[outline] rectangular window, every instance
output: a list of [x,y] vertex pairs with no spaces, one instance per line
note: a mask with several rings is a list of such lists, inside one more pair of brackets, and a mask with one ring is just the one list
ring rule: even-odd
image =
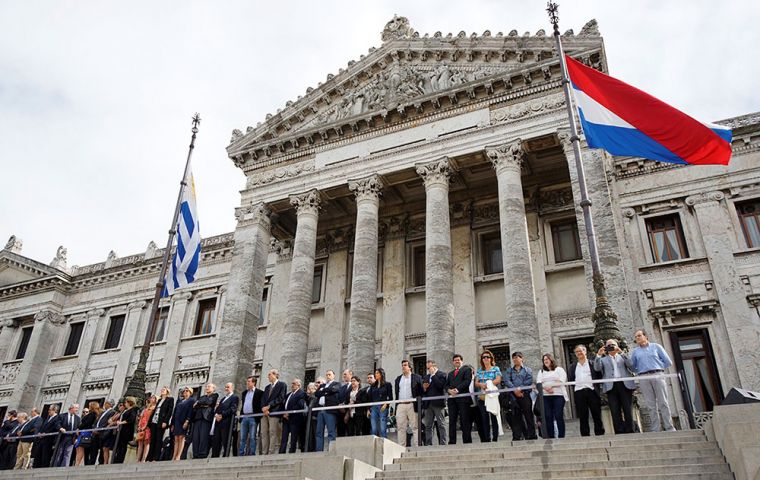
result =
[[661,216],[650,218],[646,220],[647,229],[650,241],[650,245],[653,257],[655,263],[677,260],[689,257],[684,238],[679,216],[676,213],[671,215]]
[[158,312],[158,318],[155,324],[153,332],[153,342],[159,342],[164,341],[166,333],[168,322],[170,307],[166,306],[159,309]]
[[742,227],[742,228],[748,248],[753,248],[760,247],[760,201],[753,201],[751,202],[736,203],[736,207]]
[[83,331],[84,327],[84,322],[78,322],[70,325],[70,331],[67,343],[64,351],[63,356],[67,356],[74,355],[77,353]]
[[418,375],[424,376],[427,372],[426,361],[427,363],[427,357],[425,353],[420,355],[414,355],[411,357],[412,369],[413,373],[420,374]]
[[266,315],[268,298],[269,290],[268,286],[263,289],[259,312],[258,325],[260,326],[266,324]]
[[118,348],[126,316],[127,315],[117,315],[111,317],[108,331],[106,337],[104,349],[113,349]]
[[31,336],[33,330],[33,326],[31,326],[22,328],[21,337],[15,359],[20,360],[24,358],[26,353]]
[[426,272],[425,249],[425,245],[418,245],[413,247],[412,252],[412,286],[424,286],[426,282]]
[[310,383],[315,381],[316,377],[316,369],[307,369],[306,371],[305,369],[304,380],[304,386],[306,386]]
[[501,345],[497,346],[485,347],[492,352],[494,356],[494,364],[503,372],[509,369],[512,365],[510,354],[510,350],[508,345]]
[[553,248],[555,263],[567,262],[577,260],[582,258],[577,225],[576,219],[572,219],[551,224]]
[[314,268],[313,282],[312,291],[312,304],[318,304],[321,302],[322,288],[324,265],[316,265]]
[[204,335],[212,332],[215,320],[216,304],[216,298],[201,300],[199,303],[198,314],[195,325],[194,331],[194,335]]
[[492,274],[502,273],[503,271],[502,253],[500,232],[499,231],[484,234],[480,237],[481,241],[481,247],[483,267],[483,273],[487,275]]

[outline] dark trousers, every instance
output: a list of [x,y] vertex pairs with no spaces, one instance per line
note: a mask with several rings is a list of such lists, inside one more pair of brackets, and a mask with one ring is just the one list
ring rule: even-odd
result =
[[350,418],[347,425],[348,431],[348,436],[358,436],[365,435],[365,423],[367,423],[366,411],[361,411],[357,409],[354,414],[354,416]]
[[[298,446],[300,446],[302,452],[305,452],[303,430],[305,425],[303,419],[293,421],[293,419],[283,419],[282,424],[282,433],[279,453],[295,453]],[[290,445],[288,449],[288,441]]]
[[605,432],[601,415],[601,401],[598,394],[594,389],[585,388],[574,392],[574,396],[576,412],[579,419],[581,436],[590,436],[589,419],[589,411],[593,419],[595,435],[604,435]]
[[113,453],[113,463],[120,464],[124,463],[129,441],[132,440],[125,433],[125,431],[122,431],[116,444]]
[[484,401],[478,399],[478,406],[482,424],[483,436],[482,441],[487,442],[497,442],[499,430],[498,424],[498,420],[495,415],[488,412]]
[[513,441],[516,441],[525,439],[529,440],[536,439],[535,419],[532,409],[532,401],[528,391],[524,391],[523,396],[519,397],[514,396],[512,429],[513,431]]
[[202,419],[198,419],[194,421],[192,429],[192,450],[194,459],[201,458],[207,458],[209,453],[210,440],[209,436],[212,423]]
[[230,432],[230,421],[225,422],[221,422],[215,425],[215,432],[211,439],[212,458],[217,458],[221,455],[227,457],[227,444]]
[[161,457],[161,453],[163,445],[163,438],[165,431],[160,424],[149,423],[148,425],[150,430],[151,436],[149,452],[147,457],[147,461],[158,461]]
[[565,429],[564,410],[565,400],[563,396],[557,395],[544,395],[543,399],[544,403],[544,410],[545,418],[547,423],[546,428],[547,435],[549,439],[555,438],[555,431],[554,427],[556,422],[558,433],[558,438],[565,438]]
[[463,443],[467,444],[472,443],[471,431],[472,425],[472,420],[470,417],[470,408],[471,402],[469,398],[465,398],[464,401],[448,400],[449,416],[449,444],[457,444],[457,419],[459,419],[461,426]]
[[632,402],[633,392],[625,387],[624,382],[614,382],[612,389],[607,392],[607,396],[610,409],[612,415],[614,430],[616,434],[633,433]]

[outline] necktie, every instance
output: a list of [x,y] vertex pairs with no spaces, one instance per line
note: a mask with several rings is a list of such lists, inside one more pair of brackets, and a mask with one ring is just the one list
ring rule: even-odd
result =
[[456,368],[454,372],[454,376],[456,377],[458,375],[459,369],[460,368]]
[[69,415],[70,425],[70,430],[74,431],[74,417],[71,415]]

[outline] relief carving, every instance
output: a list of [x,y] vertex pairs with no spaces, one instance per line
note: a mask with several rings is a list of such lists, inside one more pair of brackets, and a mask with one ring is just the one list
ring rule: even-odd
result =
[[496,110],[492,111],[492,121],[495,123],[506,123],[545,112],[561,109],[565,106],[564,96],[559,95],[554,95],[540,98],[525,102],[520,103]]
[[310,172],[315,169],[315,165],[313,161],[309,161],[278,168],[249,176],[247,182],[249,188],[257,186],[264,185],[280,180],[295,177],[303,173]]

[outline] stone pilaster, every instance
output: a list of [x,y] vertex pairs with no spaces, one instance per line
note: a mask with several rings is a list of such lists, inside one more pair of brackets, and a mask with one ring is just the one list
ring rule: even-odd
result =
[[145,301],[138,301],[130,303],[127,307],[127,313],[121,345],[118,360],[115,366],[110,396],[116,400],[124,394],[126,377],[132,360],[132,355],[136,352],[135,346],[137,339],[137,333],[141,318],[146,308],[149,304]]
[[500,226],[506,306],[505,316],[508,323],[508,333],[511,352],[521,351],[525,355],[525,359],[528,364],[535,367],[540,364],[540,339],[536,311],[532,268],[521,177],[521,171],[525,156],[522,140],[518,139],[510,143],[498,146],[486,148],[486,153],[496,172],[498,186]]
[[327,259],[326,274],[323,278],[326,283],[324,302],[325,306],[321,333],[320,364],[317,372],[323,372],[328,369],[333,369],[336,373],[345,368],[353,368],[350,362],[344,367],[342,363],[342,351],[343,347],[346,317],[346,290],[348,270],[348,250],[346,246],[337,250],[331,250]]
[[82,392],[81,387],[93,349],[94,338],[98,327],[98,324],[105,315],[105,310],[101,309],[88,311],[86,314],[85,323],[78,350],[77,366],[73,371],[68,392],[64,405],[68,405],[80,401]]
[[[615,224],[615,218],[610,189],[607,179],[603,153],[581,146],[587,189],[589,197],[597,242],[600,261],[606,287],[607,299],[612,309],[617,314],[618,324],[625,338],[631,337],[634,329],[644,326],[643,321],[639,314],[634,315],[634,311],[639,312],[639,308],[633,309],[631,302],[637,302],[637,295],[629,295],[621,247],[622,237],[617,236],[622,227],[618,230]],[[564,130],[559,132],[558,136],[566,158],[575,204],[576,219],[584,262],[589,299],[592,310],[596,304],[596,299],[592,276],[588,238],[585,231],[585,224],[580,204],[581,198],[577,172],[570,133]]]
[[448,195],[451,170],[448,157],[431,163],[417,165],[416,171],[423,178],[426,194],[426,245],[425,249],[426,273],[425,299],[426,303],[426,343],[428,358],[435,360],[439,366],[449,365],[455,344],[451,238],[449,203]]
[[[472,233],[470,223],[468,222],[454,226],[451,230],[453,290],[453,301],[455,308],[454,322],[455,336],[455,351],[463,356],[466,362],[475,365],[478,352],[476,330],[475,301],[475,294],[472,276]],[[449,370],[451,358],[447,363],[439,364],[439,368],[443,370]]]
[[260,310],[271,238],[271,211],[264,203],[237,210],[238,224],[234,235],[235,241],[227,294],[222,320],[218,328],[218,347],[212,370],[214,380],[219,386],[231,381],[237,385],[243,385],[246,377],[252,373],[254,360]]
[[[395,226],[401,227],[397,229],[389,228],[385,238],[383,254],[383,296],[381,357],[377,365],[385,368],[388,378],[394,379],[401,373],[400,364],[405,354],[406,308],[406,298],[405,294],[406,280],[406,249],[405,230],[402,226],[404,222],[394,222],[386,224],[390,227]],[[360,378],[365,379],[368,372],[357,372],[366,375]]]
[[308,334],[311,315],[312,294],[318,215],[321,201],[318,190],[313,190],[303,194],[291,196],[290,201],[297,211],[297,226],[294,242],[287,303],[287,311],[282,338],[282,355],[280,365],[281,378],[303,378],[308,346]]
[[191,292],[184,292],[175,294],[171,298],[171,305],[167,322],[165,337],[164,351],[159,370],[159,375],[157,381],[158,389],[164,386],[168,386],[173,392],[172,378],[178,363],[177,357],[187,315],[188,306],[193,296]]
[[551,328],[549,302],[544,256],[542,248],[543,236],[540,232],[541,227],[537,212],[527,212],[526,216],[533,277],[533,284],[535,299],[536,316],[540,341],[539,342],[541,353],[554,352],[551,334]]
[[45,377],[45,373],[53,353],[51,346],[56,344],[60,335],[65,331],[66,319],[59,313],[52,310],[41,310],[35,316],[35,323],[27,349],[25,357],[20,367],[19,373],[16,378],[16,389],[10,397],[9,404],[14,406],[21,411],[28,411],[36,405],[37,397]]
[[281,341],[284,331],[287,312],[287,302],[289,287],[289,278],[292,265],[291,247],[278,242],[277,262],[275,266],[270,289],[270,303],[268,321],[266,328],[262,362],[262,378],[257,385],[266,380],[266,372],[274,368],[279,369],[283,350]]
[[[9,350],[14,346],[13,341],[19,326],[17,320],[10,318],[5,318],[0,321],[0,363],[15,358],[16,352],[9,353]],[[12,358],[8,358],[10,354],[14,356]]]
[[[720,304],[721,330],[725,330],[729,340],[722,355],[731,355],[737,374],[721,372],[725,389],[735,386],[744,389],[755,390],[760,389],[760,375],[756,367],[760,361],[760,353],[757,348],[760,343],[760,326],[753,319],[733,254],[733,247],[729,238],[733,233],[729,214],[723,205],[724,195],[720,190],[687,197],[686,204],[694,209],[704,245],[714,284],[714,290]],[[737,375],[739,383],[736,385],[731,384]]]
[[354,252],[351,291],[351,301],[348,330],[348,367],[357,372],[370,372],[374,366],[377,311],[378,231],[379,199],[382,183],[377,176],[373,176],[349,182],[349,188],[356,194],[357,216],[354,243]]

